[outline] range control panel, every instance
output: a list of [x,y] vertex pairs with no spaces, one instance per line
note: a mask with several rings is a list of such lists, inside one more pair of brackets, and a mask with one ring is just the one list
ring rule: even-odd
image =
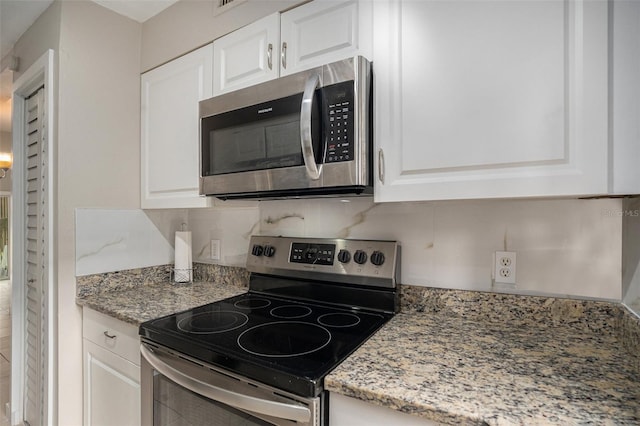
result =
[[399,279],[399,244],[394,241],[369,240],[325,239],[254,236],[250,240],[249,254],[247,260],[247,269],[252,272],[316,279],[316,274],[324,275],[321,279],[327,279],[326,275],[331,273],[337,281],[350,282],[354,280],[367,285],[393,287]]

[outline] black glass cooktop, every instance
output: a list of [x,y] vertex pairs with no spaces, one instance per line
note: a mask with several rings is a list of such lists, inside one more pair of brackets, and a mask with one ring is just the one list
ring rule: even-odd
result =
[[140,334],[144,339],[252,379],[304,396],[316,396],[322,389],[322,379],[389,319],[392,315],[368,311],[344,309],[331,306],[297,301],[254,293],[241,295],[179,313],[146,322],[140,326]]

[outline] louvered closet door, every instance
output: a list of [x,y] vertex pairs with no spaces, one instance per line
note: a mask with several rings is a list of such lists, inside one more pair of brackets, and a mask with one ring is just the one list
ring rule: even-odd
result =
[[26,190],[26,251],[25,255],[26,265],[26,281],[25,368],[25,389],[24,410],[25,420],[32,426],[43,424],[44,414],[46,342],[46,273],[44,230],[46,206],[45,201],[45,157],[43,153],[45,136],[43,115],[44,111],[44,89],[40,89],[26,100],[27,133],[25,186]]

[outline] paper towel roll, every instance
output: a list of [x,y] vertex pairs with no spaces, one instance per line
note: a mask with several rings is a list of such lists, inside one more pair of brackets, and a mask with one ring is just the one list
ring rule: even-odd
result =
[[192,282],[192,254],[191,231],[177,231],[175,234],[175,251],[174,282]]

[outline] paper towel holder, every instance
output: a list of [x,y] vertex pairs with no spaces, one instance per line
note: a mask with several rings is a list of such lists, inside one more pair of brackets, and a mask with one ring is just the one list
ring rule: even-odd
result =
[[[170,270],[170,282],[173,282],[175,284],[188,284],[193,283],[193,268],[179,268],[172,267]],[[187,231],[187,224],[183,222],[181,225],[180,230],[183,232]]]

